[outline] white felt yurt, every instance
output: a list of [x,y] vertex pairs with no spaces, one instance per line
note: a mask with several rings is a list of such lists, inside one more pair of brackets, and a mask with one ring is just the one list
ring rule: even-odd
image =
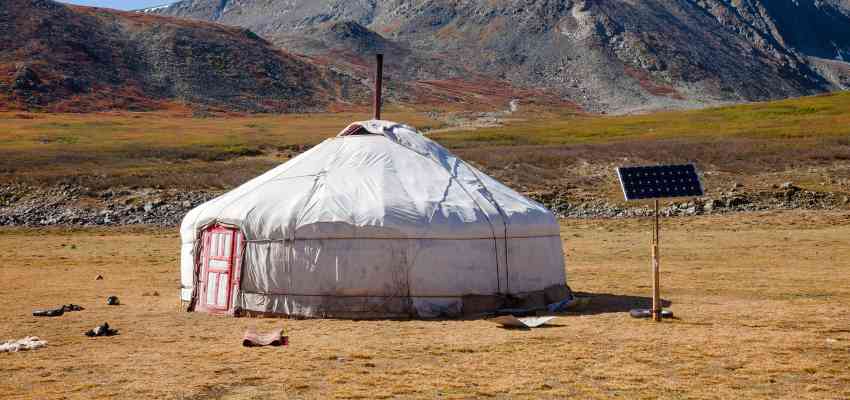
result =
[[387,121],[376,120],[354,123],[337,136],[327,140],[278,167],[190,211],[182,222],[181,296],[189,310],[236,315],[254,314],[310,317],[354,318],[447,317],[488,312],[505,306],[540,307],[569,297],[558,221],[550,211],[481,172],[410,127]]

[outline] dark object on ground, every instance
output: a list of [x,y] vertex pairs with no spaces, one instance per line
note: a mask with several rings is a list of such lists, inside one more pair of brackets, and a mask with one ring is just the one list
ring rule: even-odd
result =
[[95,279],[96,280],[102,280],[104,279],[102,275],[97,275]]
[[243,346],[248,347],[271,346],[288,346],[288,337],[283,335],[283,328],[279,328],[266,333],[257,333],[255,327],[248,327],[243,337]]
[[495,314],[499,316],[529,317],[536,316],[538,311],[542,312],[545,311],[545,308],[502,308],[497,310]]
[[119,305],[120,303],[120,302],[117,296],[109,296],[107,299],[107,304],[110,305]]
[[[630,312],[630,316],[634,318],[652,318],[652,313],[650,309],[631,309]],[[672,318],[673,316],[672,311],[666,310],[662,310],[662,318]]]
[[550,313],[565,312],[570,309],[575,307],[581,303],[580,299],[576,298],[571,295],[571,296],[561,301],[553,303],[547,305],[547,309]]
[[40,316],[49,317],[62,316],[66,312],[77,311],[81,311],[85,309],[79,305],[71,304],[67,304],[69,305],[64,305],[55,309],[39,310],[33,311],[32,315],[42,317]]
[[107,322],[104,322],[103,324],[92,329],[86,332],[85,335],[89,337],[109,336],[113,336],[118,335],[118,330],[110,328]]
[[42,310],[36,310],[32,312],[32,315],[38,317],[51,317],[60,316],[64,314],[64,307],[61,307],[56,309]]

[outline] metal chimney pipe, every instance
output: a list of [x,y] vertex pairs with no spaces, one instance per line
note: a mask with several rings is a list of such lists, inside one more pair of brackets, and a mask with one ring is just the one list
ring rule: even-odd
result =
[[383,65],[383,54],[376,54],[376,68],[375,81],[374,104],[374,120],[381,120],[382,95]]

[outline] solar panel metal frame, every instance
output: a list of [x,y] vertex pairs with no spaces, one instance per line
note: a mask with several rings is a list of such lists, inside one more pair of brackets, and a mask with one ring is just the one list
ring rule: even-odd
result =
[[704,195],[704,189],[697,170],[695,164],[683,164],[679,165],[668,165],[625,167],[616,168],[624,195],[627,201],[682,197],[698,197]]

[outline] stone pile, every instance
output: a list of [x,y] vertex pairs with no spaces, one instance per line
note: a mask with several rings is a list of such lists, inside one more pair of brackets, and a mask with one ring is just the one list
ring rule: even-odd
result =
[[[663,216],[685,216],[753,211],[802,209],[811,210],[845,209],[850,208],[850,196],[841,193],[819,192],[806,190],[789,183],[785,183],[770,190],[747,192],[737,185],[731,190],[716,196],[708,196],[685,201],[663,201],[661,211]],[[584,201],[558,189],[546,192],[537,192],[527,194],[533,199],[543,204],[562,218],[613,218],[651,216],[652,211],[648,204],[639,203],[616,204],[611,202],[598,200]]]
[[[65,184],[44,188],[22,185],[9,185],[0,187],[0,226],[47,226],[54,225],[99,226],[142,225],[178,226],[186,213],[193,208],[217,196],[219,192],[207,191],[183,191],[146,188],[119,188],[97,191],[74,185]],[[747,191],[737,185],[718,195],[680,201],[663,201],[661,211],[663,216],[687,216],[751,211],[800,209],[811,210],[850,209],[850,195],[836,192],[817,192],[800,188],[788,182],[767,190]],[[542,203],[562,218],[620,218],[650,216],[653,212],[648,203],[618,203],[602,200],[594,200],[572,194],[565,190],[553,189],[547,191],[526,193],[533,199]]]
[[166,226],[177,226],[187,212],[196,206],[215,197],[217,193],[202,191],[183,191],[151,189],[115,189],[93,192],[82,187],[71,185],[63,185],[47,188],[42,188],[20,185],[12,185],[0,188],[0,226],[38,226],[61,225],[94,226],[135,225],[140,224]]

